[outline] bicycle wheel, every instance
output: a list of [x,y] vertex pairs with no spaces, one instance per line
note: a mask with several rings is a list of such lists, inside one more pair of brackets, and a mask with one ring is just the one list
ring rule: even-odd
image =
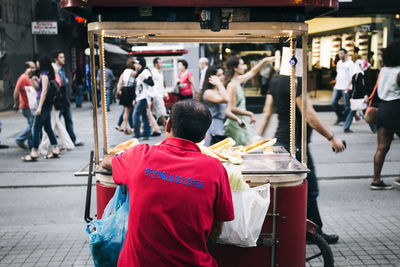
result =
[[334,265],[334,260],[332,251],[329,245],[326,241],[320,234],[316,233],[314,234],[310,234],[310,239],[311,237],[312,244],[307,244],[306,249],[306,262],[309,262],[310,264],[323,261],[322,262],[324,263],[323,267],[333,267]]

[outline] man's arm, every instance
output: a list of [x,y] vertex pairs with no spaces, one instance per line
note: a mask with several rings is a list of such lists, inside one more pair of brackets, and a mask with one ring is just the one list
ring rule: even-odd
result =
[[[329,130],[329,129],[319,118],[309,99],[307,99],[306,104],[306,111],[307,121],[310,126],[319,133],[323,136],[329,141],[331,146],[333,147],[335,152],[337,153],[341,152],[345,150],[345,147],[342,141],[335,136],[332,131]],[[301,112],[302,101],[301,100],[301,96],[300,96],[296,98],[296,102],[297,106]]]
[[113,154],[109,154],[105,155],[101,164],[101,167],[107,170],[113,171],[112,170],[112,158],[116,155],[112,153]]
[[19,87],[18,84],[17,82],[17,84],[14,91],[13,96],[14,101],[13,108],[14,110],[18,110],[19,104],[19,91],[20,91],[18,87]]
[[261,118],[261,122],[258,129],[257,130],[257,135],[262,137],[264,135],[265,131],[268,126],[270,119],[270,118],[273,113],[274,107],[274,103],[272,95],[268,94],[267,93],[265,104],[263,110],[262,116]]
[[221,235],[222,231],[223,222],[218,221],[214,220],[213,223],[210,235],[209,235],[208,239],[214,242],[217,240],[220,235]]

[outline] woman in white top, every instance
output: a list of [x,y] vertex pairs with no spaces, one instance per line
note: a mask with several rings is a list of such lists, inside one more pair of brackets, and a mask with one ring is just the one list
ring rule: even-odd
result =
[[[117,96],[120,101],[120,105],[123,105],[124,107],[123,113],[121,115],[118,123],[115,128],[120,131],[124,131],[125,134],[132,134],[133,132],[132,109],[134,101],[136,97],[135,92],[135,80],[136,72],[134,66],[134,62],[133,58],[129,58],[126,63],[126,67],[127,67],[121,75],[118,82],[117,89]],[[122,121],[124,125],[122,129],[121,126]],[[130,127],[128,127],[128,122]]]
[[[390,148],[391,143],[395,134],[400,135],[400,54],[400,41],[394,41],[387,48],[383,50],[382,57],[384,66],[381,70],[378,83],[377,91],[378,95],[381,100],[377,113],[377,123],[378,143],[377,150],[374,157],[374,177],[370,187],[372,189],[390,189],[393,187],[384,183],[381,178],[381,172],[386,155]],[[395,184],[400,185],[400,177],[395,180]]]

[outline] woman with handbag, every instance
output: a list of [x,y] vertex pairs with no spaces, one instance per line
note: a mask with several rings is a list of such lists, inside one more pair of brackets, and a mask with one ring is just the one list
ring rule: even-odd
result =
[[370,65],[366,60],[357,59],[354,65],[354,74],[352,78],[352,90],[350,93],[351,96],[350,101],[350,110],[345,120],[344,127],[344,133],[350,133],[354,132],[350,129],[354,116],[358,110],[365,110],[367,106],[366,101],[366,97],[367,93],[366,93],[364,73]]
[[178,67],[179,71],[178,75],[179,91],[179,100],[190,99],[192,99],[194,95],[195,95],[197,91],[192,73],[188,69],[188,63],[186,60],[182,59],[178,61]]
[[[400,135],[400,120],[398,119],[400,116],[400,41],[394,41],[387,48],[383,49],[382,58],[384,66],[379,74],[377,90],[378,95],[381,100],[376,115],[376,121],[378,137],[378,143],[377,150],[374,157],[374,177],[370,187],[373,190],[392,189],[392,186],[383,182],[381,178],[381,172],[387,152],[389,151],[394,134]],[[400,185],[400,180],[399,178],[395,180],[395,184]]]
[[[117,89],[117,96],[119,99],[119,104],[125,107],[115,128],[119,131],[123,131],[124,133],[128,135],[133,133],[133,120],[132,116],[133,110],[133,104],[136,97],[135,90],[135,80],[136,72],[134,66],[134,58],[129,58],[126,63],[126,68],[120,77],[118,82]],[[120,127],[123,122],[123,128]],[[130,129],[128,126],[129,123]]]
[[46,158],[56,158],[60,157],[60,151],[57,145],[58,145],[56,137],[52,129],[51,124],[51,112],[53,104],[53,100],[50,96],[53,94],[48,92],[51,87],[50,85],[51,81],[55,80],[55,75],[54,70],[48,57],[42,57],[39,59],[40,77],[39,85],[40,97],[38,107],[36,111],[35,116],[33,127],[33,143],[31,153],[21,158],[23,161],[28,162],[36,161],[39,156],[38,148],[39,148],[41,134],[43,127],[49,138],[52,148],[52,152],[44,157]]

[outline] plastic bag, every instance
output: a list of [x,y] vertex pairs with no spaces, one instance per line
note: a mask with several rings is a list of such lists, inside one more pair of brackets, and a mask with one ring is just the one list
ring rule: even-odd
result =
[[221,235],[217,241],[218,243],[235,245],[243,247],[255,247],[262,228],[262,226],[266,216],[270,202],[270,184],[264,184],[264,185],[248,189],[248,190],[236,192],[232,190],[232,197],[234,209],[235,219],[229,222],[224,222]]
[[128,193],[123,194],[119,185],[113,197],[106,207],[102,219],[93,221],[88,224],[86,230],[89,235],[89,244],[95,267],[106,267],[117,266],[118,259],[124,242],[128,226],[129,200]]

